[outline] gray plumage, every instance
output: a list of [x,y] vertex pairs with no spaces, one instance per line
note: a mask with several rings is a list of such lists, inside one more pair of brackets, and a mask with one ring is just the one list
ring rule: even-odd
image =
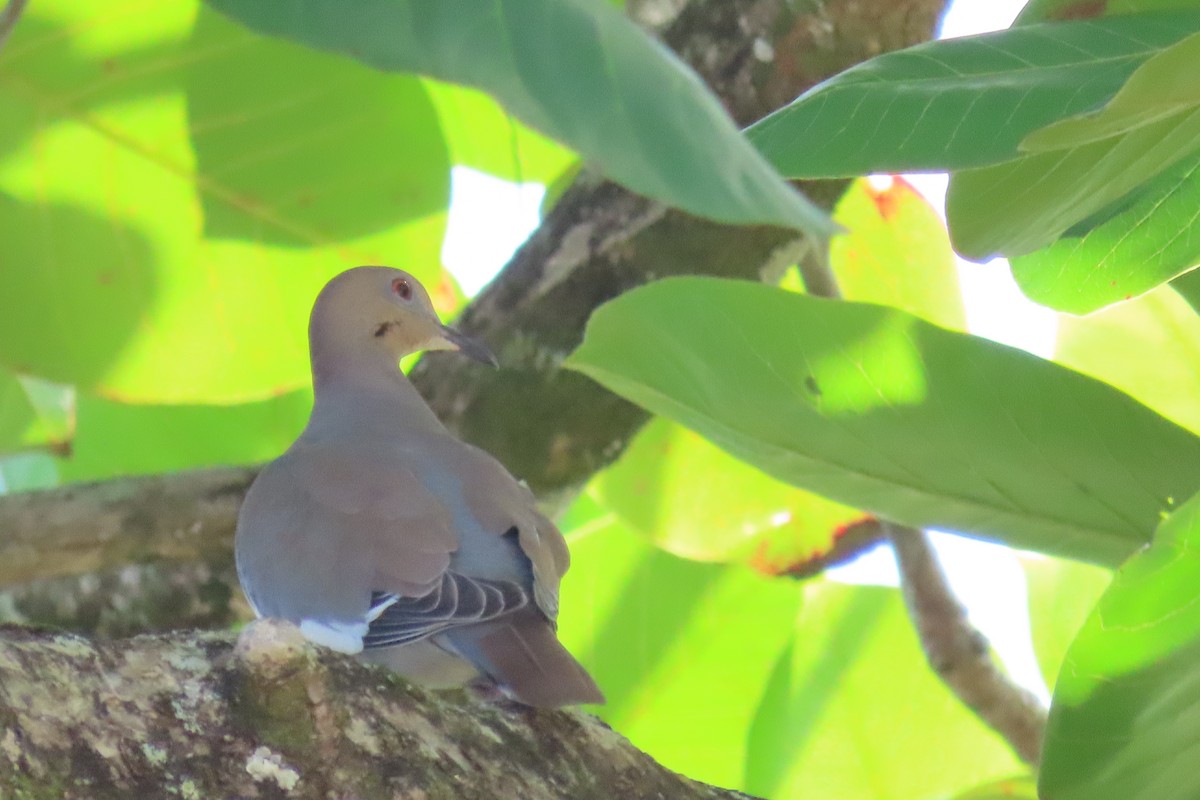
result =
[[537,510],[531,493],[490,455],[451,436],[396,365],[400,357],[425,349],[456,349],[481,360],[491,359],[485,348],[441,324],[424,289],[409,273],[384,267],[358,267],[333,278],[317,298],[309,325],[315,401],[309,424],[291,448],[262,471],[250,489],[239,516],[235,548],[239,579],[257,614],[291,620],[310,640],[387,665],[419,683],[438,688],[469,683],[484,689],[492,687],[534,707],[604,701],[594,681],[558,641],[555,632],[559,583],[570,562],[565,542],[556,527]]

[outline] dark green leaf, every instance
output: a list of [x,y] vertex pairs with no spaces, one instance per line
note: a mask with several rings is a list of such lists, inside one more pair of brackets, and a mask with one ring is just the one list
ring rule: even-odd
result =
[[210,4],[255,29],[349,55],[382,70],[412,71],[486,90],[519,118],[570,146],[612,178],[638,192],[694,213],[733,223],[774,223],[822,234],[833,232],[827,217],[790,188],[752,148],[695,74],[614,8],[587,0],[440,0],[436,3],[417,0],[278,0],[269,4],[250,0],[209,0]]
[[1019,143],[1027,134],[1061,118],[1093,109],[1113,96],[1137,65],[1200,27],[1200,14],[1177,14],[1038,25],[979,36],[933,42],[875,58],[839,74],[748,129],[750,139],[784,175],[797,178],[976,167],[1016,158]]
[[810,298],[759,284],[698,278],[660,280],[624,295],[594,313],[582,345],[567,363],[618,393],[693,428],[720,446],[782,480],[905,524],[956,530],[1048,552],[1107,563],[1117,562],[1145,543],[1170,504],[1200,487],[1200,440],[1106,385],[1027,354],[981,339],[945,331],[892,308]]
[[1194,66],[1200,59],[1200,35],[1192,34],[1148,59],[1136,69],[1114,97],[1102,108],[1096,111],[1064,119],[1032,133],[1021,142],[1021,150],[1028,152],[1043,152],[1077,146],[1125,134],[1165,117],[1186,115],[1200,108],[1200,83],[1194,80]]

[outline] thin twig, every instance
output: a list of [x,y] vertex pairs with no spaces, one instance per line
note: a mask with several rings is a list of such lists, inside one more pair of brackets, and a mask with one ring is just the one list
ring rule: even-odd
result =
[[15,26],[24,9],[27,4],[28,0],[9,0],[8,4],[0,13],[0,48],[2,48]]
[[805,240],[805,251],[799,261],[798,266],[806,291],[813,296],[835,299],[840,299],[842,295],[830,263],[830,244],[828,240],[810,237]]
[[964,607],[953,594],[928,537],[923,531],[890,523],[886,527],[892,542],[900,572],[903,595],[927,659],[935,673],[947,684],[959,699],[1004,738],[1022,760],[1035,768],[1039,763],[1047,715],[1046,709],[1032,693],[1014,683],[999,669],[991,656],[987,639],[969,623]]

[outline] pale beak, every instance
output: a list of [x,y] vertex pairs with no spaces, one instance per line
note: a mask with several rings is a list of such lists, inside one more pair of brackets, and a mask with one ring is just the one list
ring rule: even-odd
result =
[[465,335],[451,327],[443,325],[441,329],[442,338],[462,354],[476,361],[498,367],[498,362],[495,356],[489,348],[477,339]]

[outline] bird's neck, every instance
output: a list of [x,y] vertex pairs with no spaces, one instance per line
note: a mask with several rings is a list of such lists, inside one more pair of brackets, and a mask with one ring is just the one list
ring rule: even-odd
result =
[[371,435],[378,431],[393,429],[397,425],[434,430],[442,429],[441,423],[386,349],[358,343],[344,347],[321,345],[314,341],[310,344],[314,387],[314,406],[309,429]]

